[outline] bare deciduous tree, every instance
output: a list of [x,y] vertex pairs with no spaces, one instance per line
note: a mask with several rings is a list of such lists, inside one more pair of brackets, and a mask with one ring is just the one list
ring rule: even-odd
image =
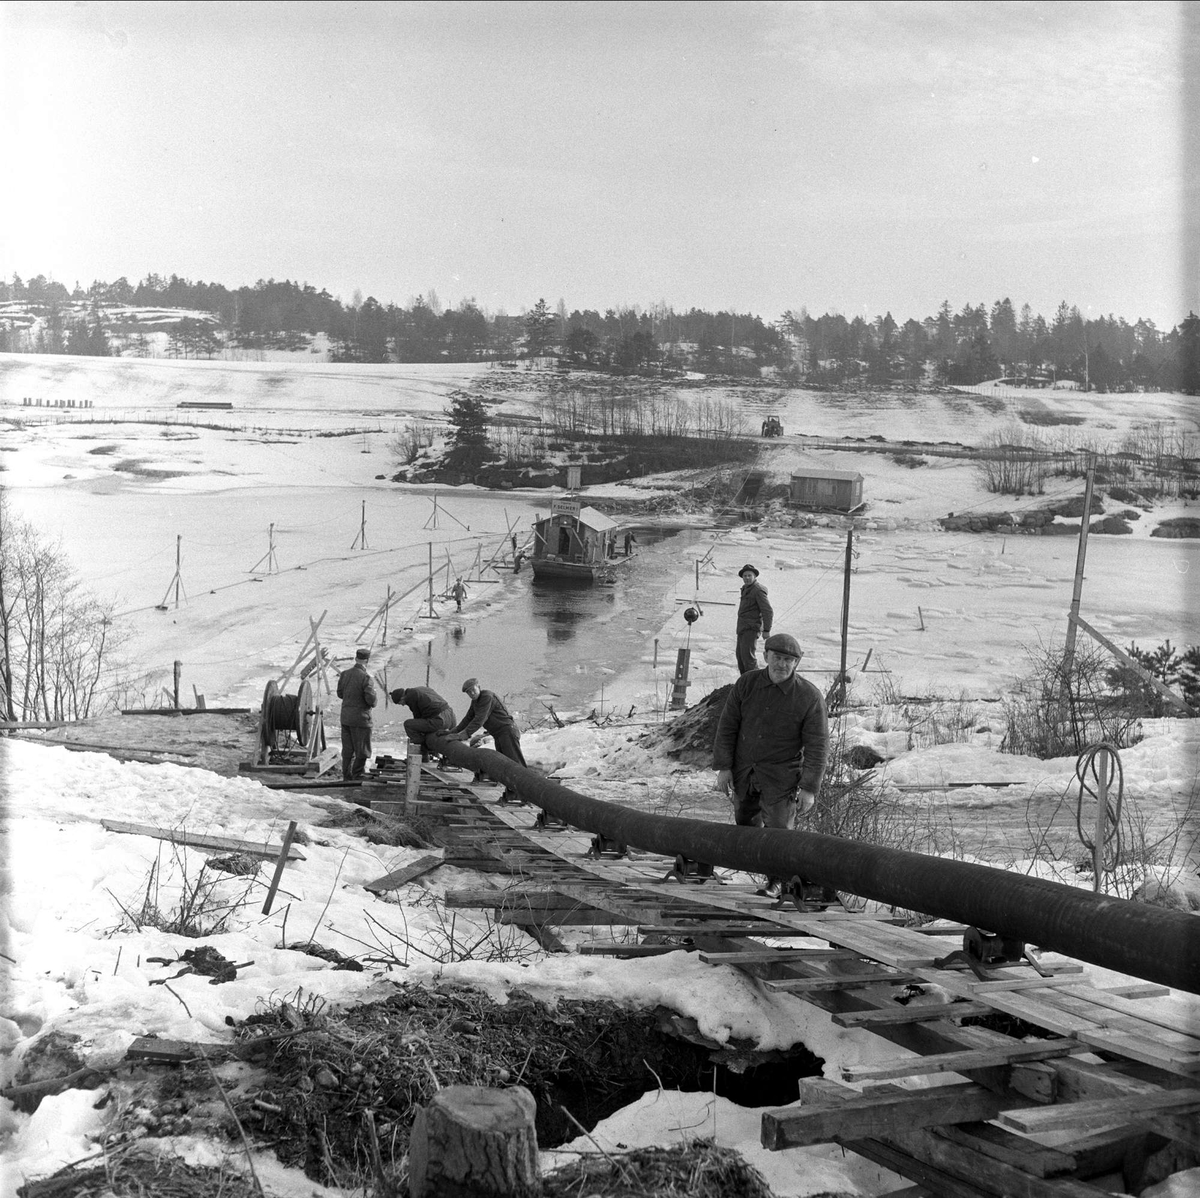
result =
[[106,663],[114,648],[112,607],[87,591],[73,573],[60,547],[44,540],[31,525],[14,514],[6,495],[0,488],[0,707],[8,720],[83,719],[96,705]]

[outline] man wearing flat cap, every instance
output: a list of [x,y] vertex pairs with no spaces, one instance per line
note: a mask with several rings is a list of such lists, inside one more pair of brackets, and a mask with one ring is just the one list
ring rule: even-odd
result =
[[[824,699],[817,687],[796,672],[802,652],[795,638],[787,634],[774,634],[763,644],[767,667],[743,673],[733,685],[720,718],[714,742],[713,768],[718,771],[717,789],[732,797],[736,824],[786,830],[794,828],[798,817],[812,809],[824,774],[827,753],[828,723]],[[768,879],[765,894],[779,895],[779,879]]]
[[345,781],[364,777],[366,764],[371,752],[372,708],[376,705],[377,695],[374,682],[367,668],[370,652],[365,647],[356,650],[354,665],[339,674],[336,689],[337,697],[342,700],[341,712],[342,772]]
[[737,614],[736,633],[736,653],[738,670],[740,674],[758,668],[755,652],[756,641],[760,633],[766,638],[770,637],[773,618],[773,610],[767,596],[767,591],[758,581],[759,571],[752,564],[746,564],[738,571],[743,583],[741,590]]
[[[482,689],[476,678],[469,678],[463,683],[462,691],[470,697],[471,703],[468,712],[452,731],[446,734],[449,739],[469,740],[473,734],[481,730],[492,736],[497,751],[522,766],[526,765],[521,747],[519,734],[512,716],[498,696],[490,691]],[[510,802],[518,800],[516,793],[507,787],[500,801]]]

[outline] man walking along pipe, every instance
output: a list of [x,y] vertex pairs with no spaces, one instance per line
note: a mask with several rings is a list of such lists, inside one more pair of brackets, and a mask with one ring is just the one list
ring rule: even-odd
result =
[[428,760],[428,735],[434,733],[444,733],[454,729],[456,718],[448,702],[430,687],[397,688],[389,692],[392,703],[409,707],[414,717],[405,720],[403,726],[407,739],[422,746],[422,758]]
[[[448,740],[468,740],[480,729],[492,736],[499,753],[522,766],[526,766],[521,747],[519,734],[512,717],[503,703],[493,692],[481,689],[477,679],[469,678],[464,683],[462,689],[471,699],[471,705],[467,714],[447,736]],[[505,802],[517,802],[517,794],[511,785],[507,785],[500,801]]]
[[[728,696],[718,724],[714,742],[713,768],[718,771],[716,788],[733,799],[736,824],[791,831],[799,816],[812,810],[824,771],[827,753],[827,713],[819,689],[796,672],[802,653],[797,641],[787,633],[768,636],[764,646],[767,667],[741,674]],[[765,893],[774,897],[780,893],[780,879],[768,877]]]
[[759,572],[752,564],[746,564],[738,571],[743,583],[740,593],[736,625],[736,655],[739,674],[758,668],[755,653],[755,647],[760,630],[765,639],[770,637],[773,619],[773,610],[767,596],[766,588],[757,582]]
[[367,668],[371,651],[360,647],[356,652],[354,665],[339,674],[336,689],[337,697],[342,700],[340,719],[342,756],[342,775],[344,780],[363,778],[371,750],[372,708],[377,704],[377,695],[374,683]]

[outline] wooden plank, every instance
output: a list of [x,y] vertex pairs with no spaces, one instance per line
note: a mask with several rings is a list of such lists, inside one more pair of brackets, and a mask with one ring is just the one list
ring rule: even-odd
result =
[[1059,1004],[1066,1000],[1082,1000],[1125,1016],[1143,1027],[1148,1024],[1187,1035],[1196,1042],[1196,1048],[1200,1051],[1200,1036],[1195,1035],[1195,1029],[1200,1028],[1200,999],[1189,996],[1183,1011],[1175,1009],[1164,1012],[1137,999],[1171,994],[1169,989],[1146,982],[1145,989],[1151,993],[1140,992],[1133,996],[1095,988],[1083,980],[1078,985],[1054,994],[1051,1000]]
[[232,1051],[230,1044],[216,1042],[200,1043],[143,1036],[139,1036],[128,1046],[124,1059],[131,1061],[146,1061],[171,1064],[194,1060],[202,1056],[215,1060],[227,1057]]
[[578,908],[570,910],[537,912],[501,910],[498,923],[523,927],[549,925],[554,926],[603,926],[614,925],[631,926],[636,924],[636,918],[596,908]]
[[911,1057],[869,1065],[853,1065],[842,1068],[843,1080],[856,1082],[942,1073],[1011,1065],[1018,1062],[1046,1060],[1088,1051],[1087,1046],[1077,1042],[1059,1040],[1032,1044],[1020,1043],[984,1049],[969,1049],[953,1052]]
[[153,746],[121,745],[95,742],[55,740],[42,737],[16,736],[12,739],[19,739],[29,743],[52,747],[61,747],[74,751],[97,751],[109,753],[132,753],[159,756],[174,756],[192,758],[198,756],[198,752],[162,748]]
[[788,949],[764,947],[753,951],[700,952],[700,960],[708,964],[717,965],[772,964],[812,961],[845,960],[861,960],[860,955],[841,949]]
[[1094,1049],[1123,1056],[1179,1075],[1190,1076],[1200,1072],[1200,1055],[1191,1052],[1183,1053],[1152,1037],[1166,1034],[1152,1030],[1149,1036],[1132,1034],[1118,1029],[1104,1028],[1079,1032],[1079,1039]]
[[1098,989],[1097,993],[1134,1000],[1156,997],[1163,997],[1171,994],[1170,988],[1159,984],[1148,982],[1131,982],[1127,984],[1107,986]]
[[1050,1131],[1079,1128],[1086,1129],[1143,1122],[1147,1116],[1158,1114],[1192,1115],[1200,1110],[1200,1089],[1161,1091],[1158,1095],[1143,1094],[1135,1097],[1061,1103],[1050,1106],[1004,1111],[998,1117],[1001,1123],[1023,1133],[1035,1135]]
[[641,944],[632,942],[624,944],[600,941],[581,944],[577,946],[575,951],[582,955],[601,955],[625,958],[656,956],[676,952],[695,952],[694,947],[675,944]]
[[[233,852],[243,852],[262,857],[277,858],[282,850],[282,844],[251,842],[229,837],[192,833],[182,829],[171,829],[103,818],[99,821],[107,831],[124,834],[143,835],[191,847]],[[288,851],[288,860],[306,860],[305,855],[293,844]]]
[[797,994],[862,988],[869,985],[886,984],[907,984],[913,977],[888,971],[878,971],[861,975],[844,975],[821,977],[803,977],[774,980],[763,980],[761,984],[766,988],[773,991]]
[[443,864],[442,856],[434,854],[427,854],[416,859],[400,869],[393,871],[374,881],[364,885],[364,889],[374,894],[380,894],[395,890]]
[[770,1150],[779,1150],[838,1140],[889,1135],[908,1128],[934,1126],[949,1123],[971,1123],[994,1119],[1009,1101],[972,1082],[912,1091],[889,1085],[875,1087],[865,1093],[820,1079],[799,1079],[801,1105],[763,1110],[761,1125],[761,1145]]
[[795,929],[782,929],[773,925],[753,924],[717,923],[695,924],[669,924],[664,923],[639,925],[638,932],[642,935],[676,935],[691,936],[699,933],[731,937],[783,938],[791,936],[809,936],[806,931]]
[[964,1001],[924,1005],[909,1005],[861,1011],[835,1012],[831,1017],[834,1024],[845,1027],[864,1027],[898,1025],[920,1022],[930,1022],[943,1019],[952,1020],[990,1014],[994,1010],[989,1004]]

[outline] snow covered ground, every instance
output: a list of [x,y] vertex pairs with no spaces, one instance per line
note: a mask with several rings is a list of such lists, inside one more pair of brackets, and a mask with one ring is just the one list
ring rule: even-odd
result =
[[[61,544],[92,589],[119,597],[141,668],[161,671],[180,655],[210,702],[257,702],[265,680],[289,665],[312,618],[327,610],[332,643],[344,649],[381,600],[384,587],[419,579],[431,543],[468,565],[479,539],[498,540],[547,498],[460,488],[442,497],[447,517],[430,529],[430,496],[376,478],[393,472],[385,442],[411,418],[434,420],[476,369],[143,361],[0,356],[0,476],[16,509]],[[326,805],[181,765],[121,764],[106,756],[0,740],[5,855],[3,1085],[35,1039],[54,1029],[79,1033],[89,1064],[114,1062],[136,1035],[218,1041],[265,996],[302,992],[354,1003],[378,995],[389,985],[385,972],[346,973],[279,946],[285,909],[290,942],[311,933],[328,947],[360,953],[369,901],[361,885],[416,857],[327,827]],[[783,478],[802,460],[863,472],[869,516],[855,535],[848,663],[855,682],[846,738],[879,750],[890,786],[1011,781],[950,792],[960,820],[997,827],[988,858],[1018,869],[1034,868],[1019,832],[1030,798],[1060,799],[1072,784],[1074,760],[1040,761],[1000,754],[1001,701],[1026,671],[1027,650],[1063,639],[1076,553],[1074,538],[942,534],[933,521],[949,512],[1000,508],[968,461],[935,457],[914,471],[883,455],[814,451],[789,438],[769,446],[769,469]],[[814,528],[770,527],[704,532],[698,544],[655,547],[667,587],[659,610],[638,613],[642,656],[606,667],[602,712],[651,709],[664,698],[677,648],[690,647],[693,699],[733,679],[733,615],[738,567],[749,560],[763,572],[780,630],[793,632],[807,651],[802,667],[824,686],[839,665],[845,529],[836,519]],[[767,1049],[802,1042],[825,1060],[827,1076],[887,1049],[788,995],[766,993],[732,969],[707,967],[681,954],[628,961],[532,954],[521,962],[409,963],[403,978],[460,977],[501,997],[516,984],[536,995],[600,996],[676,1009],[714,1040],[748,1039]],[[123,927],[122,908],[144,891],[159,843],[103,831],[101,816],[275,841],[293,818],[311,833],[304,860],[286,872],[286,901],[264,920],[255,901],[216,942],[228,959],[256,963],[219,988],[193,975],[163,987],[149,956],[177,957],[192,941]],[[1195,434],[1194,406],[1180,397],[1098,397],[1064,393],[1001,397],[1005,408],[938,396],[882,397],[866,412],[836,398],[796,392],[779,399],[789,433],[976,442],[1033,402],[1084,418],[1094,436],[1117,440],[1144,419]],[[1151,523],[1196,509],[1182,504],[1145,513],[1131,536],[1090,539],[1082,614],[1118,644],[1200,644],[1194,581],[1200,562],[1198,543],[1149,538]],[[656,1092],[594,1131],[601,1145],[653,1143],[713,1132],[763,1169],[778,1195],[887,1192],[902,1182],[839,1150],[769,1154],[758,1148],[758,1115],[709,1096]],[[637,724],[526,732],[527,757],[561,763],[567,785],[624,802],[677,801],[721,819],[708,772],[690,770],[637,744]],[[3,1100],[0,1127],[7,1164],[0,1193],[91,1153],[110,1116],[88,1091],[66,1091],[26,1117]],[[1127,794],[1162,819],[1196,801],[1198,723],[1170,719],[1146,723],[1144,740],[1122,753]],[[961,742],[935,745],[886,716],[896,696],[961,698],[975,714]],[[407,940],[436,952],[442,928],[426,898],[471,878],[442,869],[403,893],[401,911]],[[507,577],[463,611],[469,628],[522,601],[527,579]],[[174,569],[176,536],[183,536],[187,604],[155,612]],[[319,1186],[262,1161],[270,1193],[307,1196]],[[252,573],[273,520],[279,534],[280,574]],[[1163,874],[1182,906],[1200,908],[1200,894],[1176,868]],[[393,711],[377,731],[376,752],[400,752],[400,724]],[[162,890],[164,903],[201,855],[182,849]],[[94,400],[93,409],[29,409],[29,398]],[[178,410],[181,397],[233,402],[233,410]],[[370,552],[351,551],[366,501]],[[705,614],[689,630],[681,610],[698,599]],[[173,1145],[196,1156],[212,1150],[193,1137]],[[612,486],[604,494],[633,496],[640,488]]]

